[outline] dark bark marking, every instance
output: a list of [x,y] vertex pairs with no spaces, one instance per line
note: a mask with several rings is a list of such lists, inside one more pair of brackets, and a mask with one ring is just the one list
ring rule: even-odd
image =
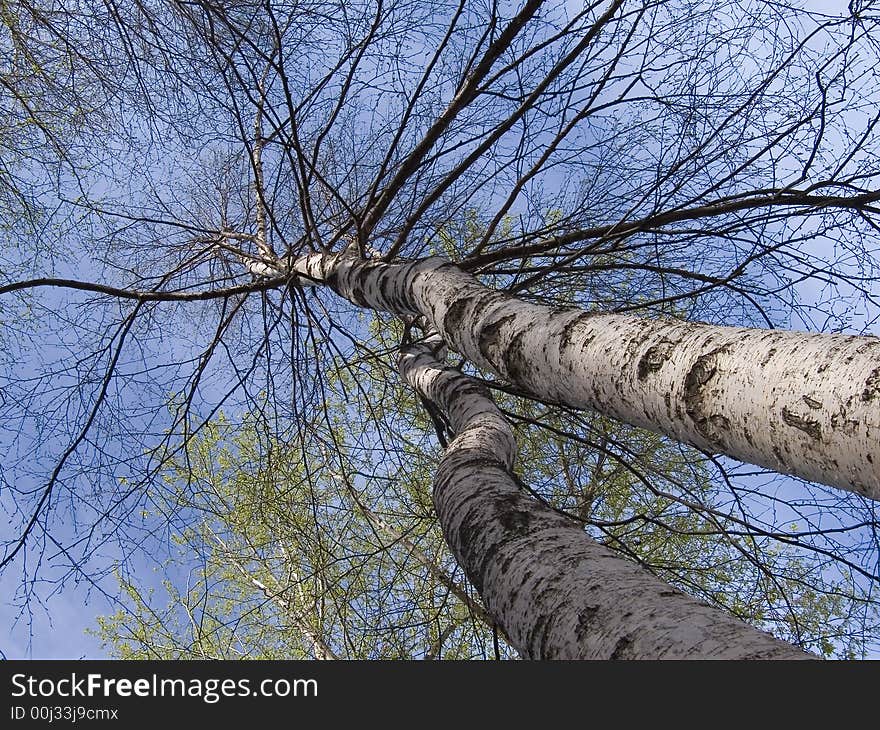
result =
[[502,575],[506,574],[509,570],[511,565],[514,561],[515,555],[511,555],[504,559],[500,565],[500,571]]
[[[462,566],[475,588],[482,594],[484,577],[500,552],[513,540],[528,534],[535,529],[535,523],[540,521],[541,513],[534,514],[534,503],[517,494],[489,495],[495,513],[486,521],[479,519],[483,512],[478,509],[470,516],[460,521],[457,539],[446,540],[460,556]],[[441,476],[439,472],[435,484],[435,502],[459,469],[464,470],[469,474],[476,472],[485,473],[490,470],[506,471],[499,462],[484,458],[472,458]],[[499,536],[489,545],[485,544],[486,522],[501,524],[504,533]],[[510,569],[512,557],[499,564],[499,568],[505,572]],[[471,501],[481,502],[486,497],[477,495]],[[459,509],[463,509],[465,505],[459,505]]]
[[633,658],[631,655],[631,648],[634,642],[631,636],[628,634],[623,636],[617,641],[613,650],[609,657],[612,660],[623,660]]
[[599,606],[591,605],[586,605],[578,614],[578,622],[575,631],[576,637],[578,644],[582,644],[592,630],[592,623],[599,611]]
[[495,303],[502,302],[511,298],[509,295],[503,292],[487,291],[482,291],[476,299],[471,312],[471,318],[476,325],[479,318],[486,309]]
[[516,316],[512,314],[500,318],[482,328],[479,334],[478,346],[481,353],[488,360],[492,362],[499,334],[502,328],[507,324],[514,320]]
[[452,334],[458,332],[466,310],[472,299],[466,296],[455,300],[448,308],[443,321],[443,329],[445,334]]
[[483,564],[477,567],[475,557],[478,553],[473,539],[478,536],[482,530],[479,526],[471,525],[469,521],[465,521],[459,527],[457,539],[450,539],[451,536],[444,533],[447,541],[454,548],[469,580],[482,597],[483,591]]
[[339,276],[338,269],[334,268],[325,278],[326,284],[336,293],[341,295],[341,292],[339,290]]
[[[641,346],[642,342],[641,337],[631,337],[626,345],[624,355],[624,361],[628,366],[635,358],[636,354]],[[605,351],[606,355],[610,354],[612,347],[608,347]]]
[[582,323],[595,316],[589,313],[584,313],[577,317],[563,327],[560,339],[560,351],[564,350],[571,345],[574,337],[574,333]]
[[773,454],[779,464],[784,467],[787,467],[787,463],[782,452],[777,445],[773,445],[772,450]]
[[820,440],[822,432],[821,425],[818,421],[799,415],[791,411],[786,407],[782,407],[782,420],[788,425],[802,431],[815,440]]
[[[505,356],[504,355],[503,369],[499,368],[511,381],[520,385],[526,385],[528,382],[528,377],[531,366],[524,354],[522,346],[525,334],[525,330],[520,330],[511,340]],[[493,365],[497,366],[493,361]]]
[[443,410],[447,410],[451,413],[464,405],[468,397],[473,396],[485,399],[491,398],[488,388],[481,383],[469,379],[463,385],[460,380],[449,379],[440,386],[437,393],[437,398],[431,399],[440,402],[436,404]]
[[820,410],[823,406],[822,402],[807,395],[803,395],[802,399],[806,405],[812,409],[816,410]]
[[379,290],[382,297],[393,308],[409,308],[409,303],[401,300],[396,289],[395,285],[399,280],[394,271],[387,269],[379,276]]
[[532,520],[530,511],[519,508],[515,508],[510,510],[498,509],[497,519],[505,531],[505,539],[513,539],[517,537],[525,536],[529,533]]
[[536,621],[531,633],[528,644],[531,650],[529,657],[531,659],[546,659],[546,645],[549,639],[549,632],[552,627],[550,615],[541,614]]
[[864,402],[868,402],[880,395],[880,367],[876,367],[870,374],[865,383],[865,388],[861,395],[861,400]]
[[854,435],[858,430],[861,424],[858,420],[847,418],[847,411],[842,407],[838,412],[832,415],[831,420],[831,425],[832,429],[842,428],[843,432],[849,436]]
[[366,308],[371,308],[370,300],[366,295],[367,288],[366,283],[371,272],[368,267],[364,266],[357,269],[352,277],[356,285],[353,287],[353,291],[349,291],[349,299],[359,306]]
[[645,380],[649,374],[659,371],[669,358],[674,348],[675,343],[665,339],[649,348],[639,360],[637,364],[637,376],[639,380]]
[[766,366],[776,353],[777,349],[771,347],[764,358],[762,360],[760,364],[761,368],[762,367]]
[[597,335],[591,334],[582,339],[581,344],[581,352],[586,351],[593,341]]
[[415,262],[410,268],[406,275],[405,295],[412,308],[416,309],[415,285],[419,275],[423,273],[421,269],[417,266],[419,262]]
[[729,428],[729,421],[723,415],[706,413],[710,404],[707,396],[707,386],[717,372],[717,355],[726,350],[729,345],[723,345],[697,358],[685,377],[683,398],[686,412],[691,419],[697,431],[709,442],[718,443],[722,441],[723,432]]

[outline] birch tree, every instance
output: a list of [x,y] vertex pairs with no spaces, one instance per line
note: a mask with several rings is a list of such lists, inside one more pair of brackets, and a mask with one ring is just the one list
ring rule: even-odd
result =
[[[4,500],[18,527],[4,544],[3,568],[22,570],[23,602],[38,588],[33,555],[54,556],[53,577],[94,580],[163,539],[162,478],[220,411],[259,414],[260,434],[303,455],[306,482],[339,478],[357,494],[405,460],[414,425],[395,410],[402,388],[413,387],[444,455],[436,473],[432,505],[452,552],[484,601],[481,608],[520,654],[534,657],[797,656],[799,652],[678,591],[689,587],[706,600],[684,560],[661,569],[627,544],[622,524],[652,524],[660,534],[677,534],[636,497],[641,488],[687,514],[753,562],[778,589],[762,610],[804,616],[773,556],[791,547],[814,595],[836,596],[847,635],[825,640],[845,654],[854,630],[860,653],[875,642],[876,518],[880,377],[877,339],[871,334],[877,311],[875,12],[869,2],[831,14],[766,3],[602,1],[568,9],[529,0],[507,4],[385,2],[301,7],[284,3],[111,3],[72,62],[87,68],[122,47],[117,93],[84,119],[97,145],[70,158],[44,194],[53,256],[3,255],[4,339],[11,344],[4,375]],[[590,430],[596,419],[622,425],[631,443],[650,438],[712,471],[715,488],[697,493],[686,482],[661,489],[671,474],[641,475],[613,526],[597,516],[605,460],[639,474],[632,450]],[[532,440],[561,464],[545,487],[574,495],[574,515],[551,510],[514,455]],[[37,16],[33,43],[78,32],[62,10]],[[357,456],[344,452],[336,436],[339,420],[360,424]],[[513,546],[536,562],[533,571],[501,558]],[[485,453],[465,468],[459,462],[477,439]],[[549,564],[550,545],[566,554],[567,572]],[[593,487],[578,483],[577,469],[598,476]],[[596,468],[572,467],[566,448]],[[615,610],[622,594],[633,609],[628,617]]]
[[[120,580],[127,594],[127,607],[101,619],[98,634],[118,658],[266,658],[370,659],[504,658],[518,654],[507,637],[496,628],[446,547],[435,520],[426,518],[426,508],[411,508],[429,496],[437,457],[415,448],[395,481],[414,490],[402,500],[366,487],[354,491],[319,454],[302,460],[280,445],[264,443],[252,418],[238,426],[221,416],[190,444],[190,452],[168,476],[165,514],[179,514],[176,540],[187,570],[186,581],[174,577],[182,558],[170,559],[165,584],[148,591],[135,572]],[[596,538],[605,545],[626,544],[640,560],[679,584],[671,568],[678,565],[692,578],[687,590],[814,650],[834,656],[847,627],[839,624],[845,586],[824,585],[825,594],[816,593],[795,602],[794,611],[773,617],[773,585],[762,585],[762,573],[738,551],[733,536],[708,533],[693,515],[678,514],[649,494],[638,497],[624,474],[599,470],[589,475],[595,489],[600,484],[609,504],[577,502],[580,519],[603,520],[605,533]],[[785,595],[798,595],[809,575],[793,550],[783,550],[776,558],[773,572]],[[677,458],[656,440],[632,463],[676,473],[698,491],[700,482],[666,461]],[[523,459],[523,477],[535,484],[542,468],[559,469],[546,439],[532,438],[530,460]],[[619,517],[640,498],[657,504],[642,509],[677,532],[653,529],[651,522],[639,529]],[[357,449],[346,428],[338,429],[338,454]],[[418,400],[410,398],[401,407],[418,418]],[[307,464],[317,470],[317,480],[305,479]],[[553,499],[557,521],[566,502]],[[336,515],[336,519],[313,519],[314,511]],[[620,493],[619,505],[610,495]]]

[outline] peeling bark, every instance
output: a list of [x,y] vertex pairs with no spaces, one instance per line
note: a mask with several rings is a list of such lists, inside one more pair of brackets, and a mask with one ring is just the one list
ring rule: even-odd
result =
[[805,659],[811,656],[683,593],[589,538],[581,526],[526,495],[511,470],[516,451],[513,431],[483,386],[452,368],[444,368],[437,356],[438,339],[404,348],[398,361],[402,377],[445,412],[456,435],[444,453],[434,483],[434,501],[446,541],[482,597],[485,607],[523,657],[535,659]]
[[444,259],[431,258],[401,265],[317,253],[294,261],[294,271],[325,282],[358,306],[427,318],[448,345],[478,367],[499,376],[539,399],[592,410],[710,451],[880,500],[880,338],[817,334],[717,326],[670,319],[659,320],[537,305],[489,288]]

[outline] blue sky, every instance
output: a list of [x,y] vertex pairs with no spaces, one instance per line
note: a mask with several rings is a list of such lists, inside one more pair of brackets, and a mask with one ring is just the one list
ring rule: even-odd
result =
[[[9,658],[29,657],[36,658],[98,657],[103,655],[97,640],[85,634],[86,629],[95,627],[95,616],[112,612],[115,607],[100,591],[115,595],[118,590],[114,576],[109,573],[98,579],[97,589],[86,582],[68,579],[57,592],[51,582],[53,576],[51,568],[41,573],[43,582],[36,589],[41,599],[30,604],[30,613],[22,614],[14,600],[21,588],[20,564],[0,577],[0,595],[13,598],[13,602],[0,601],[0,625],[7,627],[0,636],[0,649]],[[150,341],[141,364],[146,364],[169,355],[199,352],[196,343],[187,339],[191,334],[181,332],[158,341]],[[153,549],[152,556],[144,558],[139,577],[153,576],[142,585],[158,587],[162,573],[151,570],[163,556],[162,538],[160,533],[146,544]],[[805,302],[822,302],[827,295],[814,281],[799,285],[799,292]],[[74,537],[72,522],[66,522],[63,508],[56,520],[56,537],[63,542]],[[859,331],[864,323],[875,321],[874,332],[880,334],[876,321],[878,313],[866,309],[859,319],[850,321],[847,326],[848,331]],[[826,11],[845,10],[847,3],[811,0],[808,5]],[[58,308],[61,295],[48,294],[40,297],[46,312]],[[104,567],[112,565],[115,556],[111,542],[102,551],[100,558]],[[60,273],[75,273],[82,277],[90,272],[80,261]],[[35,432],[19,434],[22,443],[29,439],[38,442],[42,435]],[[108,446],[123,453],[124,443],[120,440]],[[208,329],[194,327],[202,335],[210,334]],[[544,185],[553,182],[552,177],[547,177]],[[213,393],[210,387],[205,390],[208,397]],[[38,356],[46,357],[48,352],[42,351]],[[46,340],[44,350],[51,350]],[[129,364],[138,365],[133,359]]]

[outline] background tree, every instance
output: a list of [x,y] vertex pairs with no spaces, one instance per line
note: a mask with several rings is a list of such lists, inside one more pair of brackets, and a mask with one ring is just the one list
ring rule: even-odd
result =
[[[114,93],[82,118],[102,144],[82,152],[38,199],[54,212],[46,226],[54,259],[4,251],[5,340],[10,342],[4,382],[4,498],[16,526],[6,543],[3,566],[19,568],[32,589],[36,558],[91,580],[165,538],[169,506],[182,500],[158,476],[190,468],[185,459],[221,407],[234,424],[249,412],[263,460],[283,446],[294,453],[316,495],[333,493],[332,474],[339,475],[384,519],[400,510],[393,528],[407,535],[407,518],[431,516],[423,490],[394,491],[388,481],[426,447],[429,421],[443,433],[442,417],[407,419],[394,363],[403,329],[390,314],[360,314],[326,287],[306,287],[285,268],[302,254],[340,252],[400,263],[440,252],[489,285],[535,302],[738,325],[869,331],[876,313],[875,11],[869,2],[831,16],[770,3],[600,3],[570,10],[541,4],[393,3],[295,6],[282,3],[105,5],[75,60],[86,68],[118,47]],[[876,520],[871,502],[833,489],[787,482],[551,402],[537,402],[483,372],[520,433],[523,481],[580,518],[607,546],[639,559],[666,579],[814,649],[859,654],[875,642]],[[32,39],[77,38],[64,7],[32,31]],[[429,634],[387,641],[403,656],[431,651]],[[174,515],[188,544],[199,522],[184,508]],[[455,641],[463,653],[480,655],[477,630]],[[363,527],[371,519],[348,499],[344,512]],[[313,531],[326,531],[329,514],[313,509]],[[339,441],[340,423],[356,436],[353,446]],[[740,576],[723,573],[741,555]],[[218,611],[227,627],[239,610]],[[357,599],[355,586],[338,603]]]

